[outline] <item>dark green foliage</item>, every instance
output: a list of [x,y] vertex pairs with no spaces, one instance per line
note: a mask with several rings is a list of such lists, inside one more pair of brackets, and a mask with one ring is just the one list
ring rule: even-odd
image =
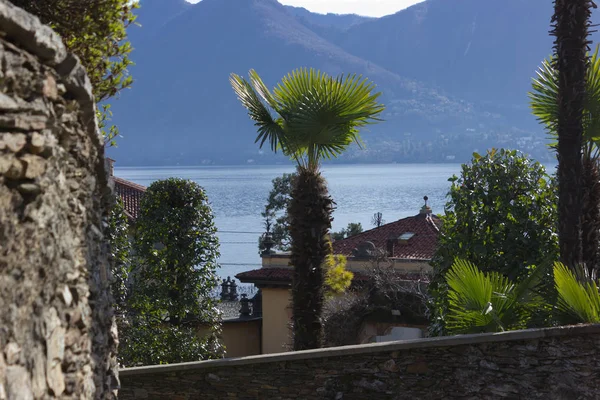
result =
[[[141,203],[140,214],[136,223],[135,253],[137,266],[132,273],[133,289],[129,302],[130,306],[125,336],[120,349],[122,363],[127,365],[171,363],[220,357],[222,350],[216,336],[219,329],[219,315],[209,294],[216,285],[215,271],[217,267],[218,245],[212,212],[203,189],[194,182],[176,178],[154,182],[148,189]],[[205,338],[199,338],[199,329],[210,332]]]
[[446,273],[457,258],[471,262],[485,272],[495,271],[512,280],[518,281],[528,276],[532,265],[541,265],[557,258],[556,215],[556,189],[552,178],[546,174],[544,167],[515,151],[493,150],[482,156],[475,154],[471,164],[463,164],[461,175],[450,178],[451,185],[446,206],[439,246],[433,259],[434,274],[430,287],[433,300],[430,309],[432,320],[430,333],[437,335],[445,333],[445,316],[448,304],[446,296],[447,286],[445,279]]
[[118,198],[111,211],[107,233],[109,242],[111,247],[112,267],[112,278],[111,289],[114,301],[114,307],[118,319],[122,318],[126,311],[129,294],[128,278],[131,270],[131,242],[129,236],[129,224],[124,212],[122,200]]
[[[288,208],[291,197],[291,192],[297,176],[297,173],[285,174],[272,180],[272,188],[269,195],[265,209],[261,214],[265,219],[265,223],[269,223],[270,227],[271,239],[274,241],[273,250],[284,251],[289,251],[291,240],[289,230],[289,221]],[[263,243],[264,238],[262,235],[259,239],[259,255],[265,250]]]
[[293,300],[294,350],[303,350],[322,347],[323,337],[321,318],[324,300],[324,275],[323,266],[330,251],[328,235],[332,220],[331,215],[334,203],[328,192],[326,182],[319,172],[299,167],[296,185],[293,190],[289,209],[290,221],[290,233],[292,240],[292,248],[291,263],[294,267],[293,291]]
[[119,362],[124,367],[148,365],[180,363],[221,357],[223,353],[221,345],[217,339],[213,337],[199,338],[199,331],[192,326],[183,325],[177,326],[162,324],[158,321],[144,316],[135,315],[126,319],[120,327]]
[[352,236],[356,235],[363,232],[363,229],[361,223],[349,223],[347,227],[338,232],[335,232],[331,233],[331,238],[334,240],[339,240]]

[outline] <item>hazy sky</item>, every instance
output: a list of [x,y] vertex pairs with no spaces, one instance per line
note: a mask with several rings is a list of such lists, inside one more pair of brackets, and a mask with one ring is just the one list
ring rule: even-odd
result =
[[[313,12],[324,13],[328,12],[342,14],[353,13],[361,15],[377,17],[392,14],[419,2],[423,0],[279,0],[281,4],[303,7]],[[187,0],[196,4],[199,0]]]

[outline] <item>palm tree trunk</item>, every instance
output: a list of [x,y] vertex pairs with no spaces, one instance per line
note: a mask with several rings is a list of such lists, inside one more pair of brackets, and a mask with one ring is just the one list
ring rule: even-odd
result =
[[292,194],[288,213],[290,217],[290,232],[292,243],[291,262],[294,267],[292,295],[293,299],[293,318],[294,350],[302,350],[322,347],[323,336],[321,319],[324,300],[324,275],[322,267],[326,257],[330,252],[327,239],[332,219],[333,201],[328,192],[326,182],[319,171],[299,167],[297,179]]
[[597,269],[599,261],[600,231],[600,173],[597,160],[591,159],[585,156],[583,167],[583,197],[582,238],[583,260],[589,272]]
[[559,77],[558,144],[557,148],[559,196],[558,203],[559,224],[558,229],[561,261],[572,268],[581,261],[581,232],[582,184],[582,154],[583,114],[586,79],[588,40],[588,30],[592,4],[590,0],[555,0],[555,13],[552,19],[554,29],[550,32],[555,36],[556,67]]

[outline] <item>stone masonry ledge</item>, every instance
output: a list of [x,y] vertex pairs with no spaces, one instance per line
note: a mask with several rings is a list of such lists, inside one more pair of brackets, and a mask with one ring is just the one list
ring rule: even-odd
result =
[[[96,107],[91,82],[84,67],[78,57],[68,51],[59,35],[54,32],[50,27],[45,25],[36,17],[30,14],[6,0],[0,0],[0,33],[6,41],[12,43],[38,57],[40,61],[49,67],[53,68],[62,79],[66,92],[81,106],[83,123],[92,142],[96,146],[103,147],[103,140],[96,119]],[[98,175],[102,180],[106,179],[106,167],[101,159],[96,167]]]
[[600,324],[590,324],[538,329],[533,329],[495,333],[461,335],[411,340],[348,346],[264,355],[183,363],[166,365],[160,365],[126,368],[119,371],[121,377],[161,373],[168,373],[226,367],[230,367],[254,364],[274,363],[287,361],[337,357],[344,356],[398,351],[418,348],[447,347],[472,344],[530,340],[553,337],[578,336],[600,333]]

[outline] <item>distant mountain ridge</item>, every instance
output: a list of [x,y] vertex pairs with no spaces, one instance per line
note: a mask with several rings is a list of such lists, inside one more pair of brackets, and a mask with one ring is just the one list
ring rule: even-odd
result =
[[[254,143],[255,129],[230,88],[228,77],[233,72],[244,75],[253,67],[271,87],[286,73],[298,67],[313,67],[335,75],[342,73],[359,73],[372,79],[383,93],[382,100],[386,105],[385,122],[372,127],[363,134],[368,150],[351,149],[339,162],[428,162],[461,161],[474,151],[505,144],[513,146],[523,138],[521,147],[539,157],[550,157],[543,143],[543,133],[527,110],[526,92],[536,66],[551,51],[551,38],[545,37],[543,21],[551,12],[551,7],[540,7],[545,0],[505,0],[508,11],[482,0],[430,0],[388,17],[376,18],[329,14],[314,14],[302,9],[284,6],[273,0],[205,0],[193,5],[177,0],[143,0],[138,19],[143,27],[132,31],[134,86],[113,103],[114,120],[124,136],[110,153],[122,165],[178,165],[260,163],[284,162],[286,158],[259,151]],[[474,28],[482,37],[469,33],[467,27],[477,17],[486,27]],[[513,20],[514,34],[502,27],[508,18]],[[493,45],[499,54],[486,54],[486,44]],[[544,15],[534,18],[533,7],[534,2]],[[519,43],[509,43],[523,32],[532,37],[521,37]],[[488,18],[495,14],[502,20],[493,24]],[[498,38],[504,35],[510,39],[506,43]],[[517,57],[509,56],[514,49]]]
[[287,10],[305,24],[308,24],[312,26],[318,26],[324,28],[331,28],[344,31],[352,27],[367,21],[373,20],[376,18],[362,16],[355,14],[337,14],[333,13],[321,14],[311,12],[302,7],[285,6]]

